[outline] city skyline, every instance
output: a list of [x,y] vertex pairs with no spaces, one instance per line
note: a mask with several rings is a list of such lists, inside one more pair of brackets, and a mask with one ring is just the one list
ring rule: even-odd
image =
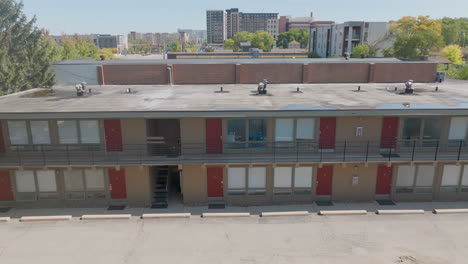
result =
[[396,0],[389,3],[379,3],[377,6],[373,0],[362,0],[351,2],[343,2],[339,4],[340,8],[323,2],[312,3],[306,0],[292,0],[287,3],[281,2],[256,1],[238,0],[235,5],[227,1],[216,1],[212,0],[204,1],[202,5],[194,1],[179,1],[177,5],[156,3],[149,0],[140,0],[138,5],[129,6],[127,1],[97,1],[85,0],[78,2],[66,2],[59,0],[45,0],[41,1],[23,0],[25,12],[29,18],[36,14],[38,27],[47,28],[53,35],[68,34],[106,33],[111,34],[127,34],[131,31],[144,32],[176,32],[178,28],[185,28],[206,30],[206,10],[223,10],[231,8],[238,8],[245,12],[269,12],[296,17],[309,16],[312,11],[316,20],[332,20],[338,23],[349,21],[386,21],[398,19],[403,16],[429,15],[433,18],[452,17],[464,17],[468,8],[468,2],[461,0],[454,0],[446,1],[446,5],[440,6],[438,1],[432,0],[421,0],[411,1]]

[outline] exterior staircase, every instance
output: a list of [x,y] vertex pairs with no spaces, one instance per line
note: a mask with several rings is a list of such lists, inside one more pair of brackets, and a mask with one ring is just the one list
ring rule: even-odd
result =
[[168,206],[168,184],[169,168],[167,167],[158,167],[155,171],[154,176],[153,174],[154,180],[153,199],[152,208],[167,208]]

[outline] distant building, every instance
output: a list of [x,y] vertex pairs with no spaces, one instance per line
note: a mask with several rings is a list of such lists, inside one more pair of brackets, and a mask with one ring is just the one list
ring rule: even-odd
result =
[[239,10],[238,8],[233,8],[226,10],[226,37],[228,38],[232,38],[235,34],[239,32],[240,28],[240,19],[241,21]]
[[275,40],[278,38],[279,30],[279,20],[277,19],[268,19],[267,22],[267,29],[266,31],[271,35],[272,35]]
[[293,29],[304,29],[308,30],[319,26],[335,24],[333,21],[315,21],[312,11],[309,17],[299,17],[293,18],[289,16],[281,16],[279,20],[279,33],[283,33]]
[[189,41],[193,41],[199,43],[205,42],[207,39],[207,32],[206,30],[202,30],[184,29],[178,29],[178,32],[184,32],[188,35]]
[[362,44],[368,44],[373,45],[380,50],[391,46],[392,42],[389,33],[389,23],[385,22],[374,22],[352,21],[334,25],[321,26],[310,29],[309,52],[313,52],[317,54],[321,57],[342,56],[347,52],[352,53],[355,46]]
[[240,31],[254,32],[259,31],[267,31],[267,21],[271,19],[278,19],[278,13],[241,13],[240,18],[241,16]]
[[296,41],[292,41],[288,43],[288,49],[300,49],[300,43]]
[[209,10],[206,12],[207,32],[207,40],[209,44],[220,44],[224,43],[224,40],[226,40],[226,12],[223,10]]
[[121,35],[99,34],[88,34],[84,35],[76,35],[52,36],[52,37],[56,43],[60,45],[63,38],[64,37],[71,37],[77,36],[83,38],[89,38],[97,47],[101,49],[104,48],[116,48],[120,50],[118,51],[122,51],[128,48],[128,40],[126,36]]

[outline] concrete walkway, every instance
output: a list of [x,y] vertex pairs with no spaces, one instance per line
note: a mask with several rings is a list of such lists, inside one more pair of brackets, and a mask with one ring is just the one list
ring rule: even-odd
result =
[[7,212],[3,213],[0,212],[0,217],[10,217],[14,219],[24,216],[38,216],[61,215],[71,215],[75,218],[85,214],[130,214],[133,216],[140,216],[143,214],[168,213],[190,213],[199,217],[202,213],[231,212],[248,212],[254,215],[258,215],[263,212],[275,212],[302,211],[317,212],[321,210],[367,210],[370,214],[378,210],[383,210],[422,209],[430,213],[434,209],[441,209],[468,208],[468,201],[462,202],[400,202],[390,206],[380,206],[377,202],[349,203],[340,202],[334,203],[334,206],[318,206],[314,203],[310,204],[278,205],[264,206],[250,206],[246,207],[228,206],[224,209],[208,209],[208,206],[184,206],[180,204],[171,205],[166,209],[136,208],[128,207],[123,210],[108,210],[104,207],[96,208],[58,208],[36,209],[21,209],[13,208]]

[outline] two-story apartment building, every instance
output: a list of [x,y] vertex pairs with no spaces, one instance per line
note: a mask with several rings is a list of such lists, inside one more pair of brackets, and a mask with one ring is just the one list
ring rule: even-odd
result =
[[56,87],[52,91],[37,89],[0,97],[0,205],[22,207],[93,206],[121,203],[137,206],[165,207],[168,201],[182,200],[187,205],[214,203],[250,205],[307,202],[322,200],[349,201],[366,201],[383,198],[398,200],[455,200],[468,198],[468,148],[466,141],[468,122],[468,82],[449,82],[442,84],[414,84],[414,94],[405,94],[405,84],[274,84],[268,86],[266,95],[257,95],[255,84],[206,85],[90,86],[84,95],[78,97],[74,87]]

